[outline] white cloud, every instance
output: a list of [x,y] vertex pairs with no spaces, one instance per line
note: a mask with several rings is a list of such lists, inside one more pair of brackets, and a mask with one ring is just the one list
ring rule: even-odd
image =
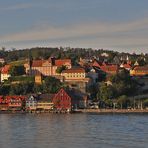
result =
[[128,48],[144,47],[148,47],[148,41],[147,43],[148,33],[148,18],[143,19],[129,22],[125,23],[102,23],[98,22],[92,23],[85,23],[75,24],[67,26],[62,27],[58,27],[47,25],[43,25],[27,30],[24,32],[22,32],[1,36],[0,37],[1,44],[7,44],[11,42],[12,44],[18,42],[17,43],[30,41],[31,42],[37,41],[38,42],[50,41],[52,43],[68,44],[71,45],[75,44],[75,46],[84,45],[84,46],[93,47],[103,48],[105,47],[114,48],[114,47],[118,48],[123,47]]

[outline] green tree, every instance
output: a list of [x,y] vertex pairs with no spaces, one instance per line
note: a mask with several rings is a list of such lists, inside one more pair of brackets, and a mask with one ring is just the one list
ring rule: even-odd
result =
[[143,102],[143,104],[144,108],[148,107],[148,99],[145,99]]
[[34,91],[33,88],[34,90],[34,83],[30,82],[23,82],[25,83],[15,84],[11,85],[10,90],[9,94],[10,93],[12,95],[25,95],[31,93],[35,92]]
[[129,104],[129,98],[128,100],[126,95],[121,95],[123,96],[119,96],[119,98],[117,100],[118,107],[119,105],[121,109],[126,108],[127,108],[128,102]]
[[24,94],[24,90],[22,84],[13,84],[12,86],[11,84],[10,91],[10,95],[23,95]]
[[57,71],[55,72],[60,74],[64,69],[65,71],[66,67],[67,66],[63,65],[62,66],[57,68],[56,70]]
[[88,86],[87,91],[90,95],[90,96],[93,100],[97,100],[97,95],[99,87],[97,83],[96,84],[90,85]]
[[34,93],[42,93],[43,91],[43,86],[41,85],[35,84],[33,89]]
[[20,66],[11,66],[10,71],[9,69],[9,74],[12,76],[18,76],[26,74],[25,73],[25,67],[22,65],[18,65]]
[[5,85],[0,85],[0,94],[3,95],[8,95],[10,90],[10,85],[7,85],[3,84]]
[[59,79],[57,79],[54,77],[46,77],[44,81],[43,86],[44,89],[43,89],[45,93],[56,93],[62,86],[62,84]]
[[138,84],[137,83],[134,79],[131,78],[129,74],[126,70],[123,70],[118,73],[119,74],[113,75],[109,78],[112,84],[112,87],[113,85],[115,92],[116,90],[116,94],[117,96],[126,95],[131,95],[135,93],[137,89]]
[[98,96],[98,100],[101,102],[104,102],[106,106],[112,106],[112,100],[113,100],[115,96],[115,92],[113,86],[109,85],[108,87],[107,84],[103,82],[104,83],[101,83],[97,96]]

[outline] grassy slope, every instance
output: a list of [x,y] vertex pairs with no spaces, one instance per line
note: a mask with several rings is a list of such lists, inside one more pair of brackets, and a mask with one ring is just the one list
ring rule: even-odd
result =
[[19,61],[15,61],[8,63],[13,66],[24,65],[24,63],[28,62],[25,60],[17,60]]

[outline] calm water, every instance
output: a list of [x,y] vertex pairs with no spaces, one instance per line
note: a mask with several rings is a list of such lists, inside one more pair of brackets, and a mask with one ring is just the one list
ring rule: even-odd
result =
[[117,115],[101,115],[79,114],[66,114],[62,115],[52,114],[30,114],[24,115],[26,114],[21,115],[17,114],[0,114],[0,148],[148,148],[148,114],[141,114],[137,115],[135,114],[123,115],[125,114]]

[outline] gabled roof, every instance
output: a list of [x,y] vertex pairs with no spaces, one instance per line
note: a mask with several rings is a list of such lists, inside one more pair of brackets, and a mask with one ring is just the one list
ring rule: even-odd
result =
[[116,65],[109,65],[105,66],[101,66],[100,69],[106,72],[110,72],[108,71],[113,72],[114,71],[115,72],[118,70],[118,66]]
[[47,61],[45,60],[33,60],[32,67],[42,67],[42,64]]
[[95,59],[93,62],[92,66],[99,67],[101,67],[103,65],[102,62],[100,62]]
[[9,73],[10,65],[5,65],[5,66],[1,68],[1,73],[4,74],[8,74]]
[[85,73],[85,69],[83,68],[70,68],[72,69],[67,69],[62,71],[62,73]]
[[127,62],[123,62],[120,66],[121,67],[127,68],[131,68],[132,67],[130,63],[129,62],[125,63]]
[[61,66],[66,64],[70,64],[71,66],[71,59],[58,59],[56,60],[55,61],[55,65],[57,66]]
[[75,101],[78,100],[83,100],[85,96],[86,98],[87,96],[87,95],[78,90],[74,89],[67,89],[61,88],[53,98],[53,100],[56,98],[60,99],[59,98],[58,96],[62,94],[64,92],[67,96],[71,98],[71,100],[74,100],[72,101],[76,100]]
[[[48,62],[52,64],[50,65],[60,66],[70,64],[71,66],[71,59],[60,59],[50,58],[47,60],[33,60],[32,67],[42,67],[45,62]],[[28,66],[28,63],[27,64]]]
[[130,68],[133,67],[129,64],[124,64],[123,67],[126,68]]
[[134,64],[134,66],[139,66],[139,64],[137,60]]
[[36,101],[36,96],[35,98],[32,94],[31,96],[27,97],[26,101]]

